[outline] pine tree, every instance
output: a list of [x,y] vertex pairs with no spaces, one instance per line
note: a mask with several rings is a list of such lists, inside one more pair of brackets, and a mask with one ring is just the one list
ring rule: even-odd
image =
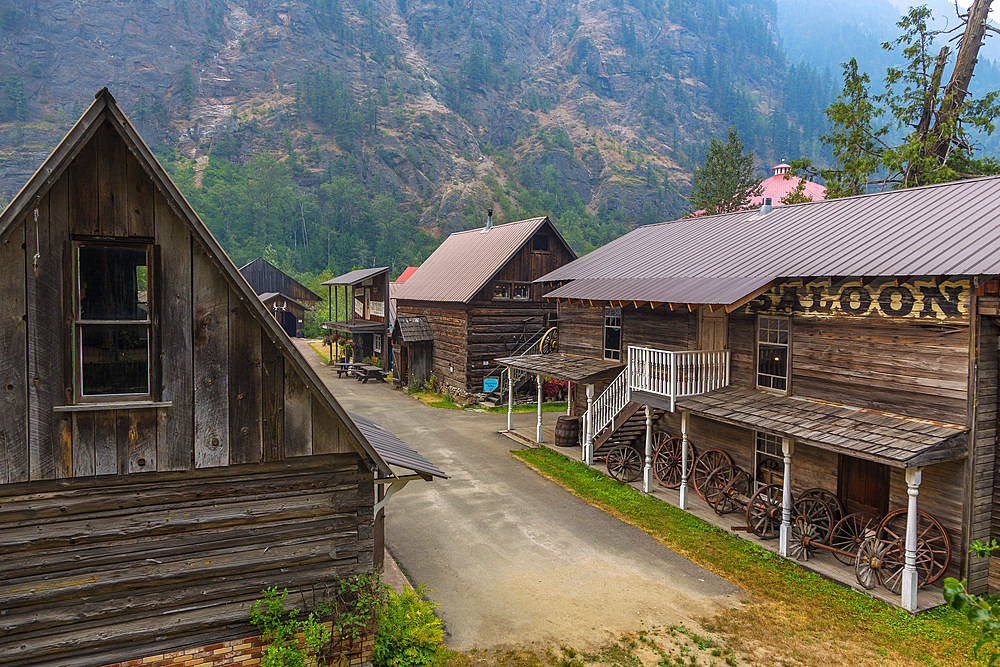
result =
[[707,150],[704,163],[695,170],[692,190],[689,199],[693,212],[708,214],[727,213],[746,209],[751,198],[760,195],[761,187],[754,169],[754,154],[752,150],[744,152],[744,146],[736,129],[731,126],[725,143],[713,138]]

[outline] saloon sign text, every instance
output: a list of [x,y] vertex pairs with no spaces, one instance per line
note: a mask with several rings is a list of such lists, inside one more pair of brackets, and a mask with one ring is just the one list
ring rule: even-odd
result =
[[791,314],[820,317],[841,316],[878,316],[894,318],[922,318],[947,320],[968,318],[971,296],[970,281],[939,281],[918,279],[900,285],[890,282],[866,285],[857,280],[832,285],[826,280],[805,283],[791,282],[780,284],[747,304],[746,311],[751,314]]

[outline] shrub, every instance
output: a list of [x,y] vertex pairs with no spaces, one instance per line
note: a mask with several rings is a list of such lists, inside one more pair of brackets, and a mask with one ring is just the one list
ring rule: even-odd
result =
[[[253,601],[249,609],[250,620],[261,631],[261,638],[265,645],[264,654],[260,663],[260,667],[305,667],[315,665],[322,665],[322,650],[330,641],[330,631],[311,614],[304,620],[298,620],[299,610],[293,609],[286,612],[285,607],[286,590],[279,593],[274,587],[263,590],[264,599]],[[301,631],[302,638],[297,637]]]
[[438,604],[423,598],[426,592],[421,585],[416,591],[408,589],[401,594],[390,593],[389,600],[374,644],[374,664],[379,667],[408,667],[433,664],[442,648],[443,629],[441,620],[433,614]]

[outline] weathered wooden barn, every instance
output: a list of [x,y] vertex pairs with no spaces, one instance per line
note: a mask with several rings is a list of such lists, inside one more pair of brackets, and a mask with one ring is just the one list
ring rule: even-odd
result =
[[0,216],[0,388],[0,611],[0,665],[99,665],[253,634],[247,607],[267,587],[287,588],[295,599],[329,588],[337,578],[373,568],[378,488],[443,473],[372,423],[356,423],[340,406],[244,280],[105,89]]
[[744,496],[774,482],[782,553],[796,552],[794,514],[802,491],[819,488],[827,504],[882,517],[894,509],[906,535],[897,535],[902,573],[881,571],[902,594],[903,607],[915,609],[918,567],[925,541],[923,511],[942,526],[950,545],[950,560],[936,563],[939,572],[968,578],[971,590],[986,591],[997,562],[968,556],[971,542],[1000,536],[1000,494],[996,494],[998,315],[1000,256],[1000,178],[986,178],[894,192],[644,226],[543,277],[548,299],[558,302],[559,354],[507,360],[512,368],[557,378],[565,358],[620,365],[614,381],[590,380],[593,399],[578,391],[576,411],[584,416],[584,459],[620,445],[633,447],[648,490],[652,481],[654,452],[646,434],[659,429],[678,440],[675,481],[683,508],[706,450],[720,450],[747,480]]
[[462,395],[484,392],[483,379],[496,371],[495,358],[511,353],[536,340],[554,320],[556,305],[542,300],[542,290],[531,282],[574,259],[574,253],[548,218],[541,217],[498,225],[488,222],[484,228],[453,233],[395,291],[397,318],[418,317],[429,323],[433,332],[432,369],[435,385]]
[[272,314],[289,336],[301,336],[303,332],[305,313],[313,308],[323,299],[319,296],[260,256],[238,270],[247,281],[265,306]]
[[[352,344],[351,352],[354,359],[375,358],[383,369],[388,369],[388,331],[390,322],[387,315],[389,311],[389,267],[375,267],[367,269],[358,269],[321,283],[328,287],[329,320],[322,324],[324,329],[350,334]],[[339,319],[343,309],[346,319]]]

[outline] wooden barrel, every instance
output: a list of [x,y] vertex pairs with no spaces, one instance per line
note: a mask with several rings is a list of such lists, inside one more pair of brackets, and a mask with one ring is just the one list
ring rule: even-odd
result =
[[555,445],[562,447],[571,447],[579,445],[580,423],[580,417],[576,416],[564,416],[558,417],[555,433]]

